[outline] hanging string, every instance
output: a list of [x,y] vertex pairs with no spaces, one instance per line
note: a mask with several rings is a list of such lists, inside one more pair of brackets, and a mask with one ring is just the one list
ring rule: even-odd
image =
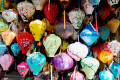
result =
[[26,13],[27,4],[27,0],[25,0],[25,11]]
[[2,7],[4,10],[4,2],[6,1],[2,0]]
[[52,57],[51,59],[51,80],[52,80]]
[[66,26],[65,23],[65,8],[64,10],[64,30]]
[[96,32],[98,36],[98,30],[97,19],[97,10],[95,10],[95,18],[96,28]]
[[48,12],[50,9],[50,0],[49,0],[48,4],[49,2],[48,7]]
[[80,13],[80,0],[78,0],[78,10]]
[[15,62],[15,71],[16,69],[16,60],[14,60]]

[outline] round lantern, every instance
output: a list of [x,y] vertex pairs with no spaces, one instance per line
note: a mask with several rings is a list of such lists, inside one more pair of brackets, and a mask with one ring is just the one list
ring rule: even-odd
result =
[[80,29],[82,22],[85,16],[84,10],[83,12],[82,10],[78,11],[77,7],[76,9],[71,10],[68,15],[69,16],[69,20],[70,20],[72,24],[75,29]]
[[111,72],[104,70],[100,72],[99,75],[100,80],[113,80],[114,78],[113,74]]
[[57,69],[61,70],[65,71],[63,70],[68,70],[72,68],[74,63],[72,58],[68,55],[65,53],[60,53],[60,55],[54,57],[52,61],[53,66]]
[[81,42],[76,42],[71,44],[70,44],[67,49],[67,51],[70,56],[77,61],[80,61],[78,60],[82,59],[86,57],[88,53],[88,49],[86,45],[79,43]]
[[45,64],[46,62],[46,57],[42,54],[39,52],[34,52],[34,53],[28,56],[27,58],[27,62],[30,68],[30,69],[33,73],[33,75],[35,75],[39,74],[40,71]]
[[0,22],[0,34],[1,36],[2,32],[8,30],[8,25],[3,22]]
[[30,17],[32,17],[35,12],[35,8],[34,5],[29,2],[26,2],[24,1],[17,4],[17,9],[24,22],[27,22]]
[[82,68],[86,75],[86,78],[89,79],[93,79],[96,72],[99,66],[99,61],[97,59],[89,57],[90,58],[85,58],[81,60],[81,62]]
[[4,10],[2,13],[2,17],[8,22],[13,22],[11,21],[17,20],[18,16],[17,17],[17,12],[16,14],[13,10],[9,9],[10,10]]
[[50,34],[50,35],[44,38],[43,40],[43,44],[47,52],[49,57],[54,57],[54,56],[56,52],[60,46],[61,45],[61,41],[60,37],[59,37],[54,34]]
[[98,59],[104,63],[111,62],[113,59],[113,55],[108,51],[106,51],[102,50],[98,55]]
[[35,20],[31,22],[30,21],[29,28],[30,26],[30,31],[31,31],[35,40],[36,41],[40,41],[40,40],[46,29],[46,25],[43,21],[36,19],[38,20]]
[[59,8],[57,4],[55,3],[47,3],[44,7],[44,13],[46,17],[50,22],[50,23],[54,23],[55,20],[58,14]]

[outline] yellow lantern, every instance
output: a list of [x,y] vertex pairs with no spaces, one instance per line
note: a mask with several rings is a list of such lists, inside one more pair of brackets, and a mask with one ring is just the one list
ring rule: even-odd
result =
[[40,40],[46,29],[46,24],[42,21],[38,19],[35,20],[30,22],[29,27],[30,27],[30,31],[31,31],[35,40],[36,41],[40,41]]

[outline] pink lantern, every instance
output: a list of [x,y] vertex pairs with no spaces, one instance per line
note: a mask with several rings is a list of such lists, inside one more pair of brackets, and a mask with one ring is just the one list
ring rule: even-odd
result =
[[18,64],[17,69],[20,74],[22,78],[24,78],[29,70],[29,67],[27,63],[25,62],[20,62],[22,63]]
[[12,64],[14,60],[14,57],[9,54],[6,54],[0,57],[0,65],[2,66],[3,70],[8,70],[9,68]]

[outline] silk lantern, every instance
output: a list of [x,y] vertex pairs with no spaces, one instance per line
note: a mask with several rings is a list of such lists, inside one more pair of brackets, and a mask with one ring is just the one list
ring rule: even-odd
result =
[[29,70],[29,66],[26,62],[22,62],[17,65],[17,69],[20,74],[22,78],[24,78]]
[[117,5],[119,2],[119,0],[107,0],[108,3],[112,6]]
[[11,9],[7,10],[5,10],[2,12],[2,16],[7,22],[11,22],[15,20],[17,20],[18,16],[17,17],[17,13],[16,13]]
[[2,55],[7,51],[7,47],[4,43],[0,42],[0,56],[4,56]]
[[68,13],[69,19],[75,29],[80,29],[81,27],[82,22],[85,16],[85,15],[84,11],[80,10],[79,12],[77,8],[72,10]]
[[59,36],[63,39],[67,39],[68,38],[73,34],[73,29],[74,31],[73,27],[69,22],[65,22],[66,28],[64,30],[64,21],[60,22],[55,25],[54,31],[55,29],[55,34],[57,34]]
[[11,49],[15,57],[16,56],[17,56],[20,51],[20,47],[19,47],[18,43],[15,43],[11,45]]
[[27,22],[28,21],[30,17],[32,17],[35,12],[35,8],[33,4],[32,3],[23,1],[23,2],[18,3],[17,5],[17,9],[20,15],[24,22]]
[[6,45],[9,46],[12,42],[14,39],[16,35],[14,32],[9,29],[6,31],[2,32],[2,37]]
[[78,71],[76,71],[76,66],[73,72],[70,77],[70,80],[84,80],[84,75]]
[[63,52],[64,53],[60,53],[60,55],[55,56],[52,61],[53,66],[57,69],[61,70],[65,71],[63,70],[68,70],[72,68],[74,63],[72,58],[70,56]]
[[42,10],[44,6],[47,1],[48,0],[32,0],[32,1],[35,6],[36,10],[38,10],[42,11]]
[[81,60],[81,62],[82,68],[86,75],[86,78],[89,79],[93,79],[94,75],[96,72],[99,66],[99,61],[97,59],[90,57],[89,58],[85,58]]
[[92,15],[92,14],[94,10],[93,6],[92,5],[89,1],[90,0],[84,0],[86,1],[82,1],[81,5],[83,9],[87,15]]
[[29,27],[30,27],[30,31],[31,31],[35,40],[36,41],[40,41],[40,40],[46,29],[46,24],[42,21],[37,19],[35,20],[30,22]]
[[67,49],[68,54],[74,59],[77,61],[81,61],[79,60],[82,59],[86,57],[88,53],[88,49],[87,46],[79,42],[75,42],[75,43],[70,44]]
[[8,25],[3,22],[0,22],[0,34],[1,36],[2,32],[6,31],[8,29]]
[[108,27],[102,26],[102,27],[98,29],[100,30],[98,30],[100,34],[100,38],[104,41],[106,41],[110,33],[110,29]]
[[0,65],[2,66],[3,70],[8,70],[9,68],[12,64],[14,60],[14,57],[9,54],[6,54],[0,57]]
[[60,37],[59,37],[54,34],[50,34],[50,35],[44,38],[43,40],[43,44],[49,56],[50,57],[54,57],[54,56],[56,52],[60,46],[61,45],[61,41]]
[[114,41],[109,42],[107,46],[110,52],[115,56],[117,56],[118,52],[119,54],[120,48],[120,43],[116,40],[112,40]]
[[80,35],[81,39],[88,45],[91,46],[96,40],[97,42],[98,37],[99,39],[100,34],[99,31],[97,35],[96,30],[92,25],[93,24],[89,24],[81,31]]
[[16,36],[16,39],[21,50],[23,54],[26,54],[32,44],[34,40],[33,35],[26,31],[24,31],[20,33]]
[[100,80],[113,80],[114,78],[113,74],[111,72],[104,70],[100,72],[99,75]]
[[111,62],[113,59],[113,55],[108,51],[106,51],[102,50],[98,55],[98,59],[104,63]]
[[112,62],[109,66],[110,71],[111,71],[114,76],[114,78],[118,78],[120,74],[120,64],[117,62]]
[[116,19],[112,18],[114,19],[109,20],[106,25],[106,27],[109,27],[111,32],[113,33],[117,33],[116,32],[120,24],[120,21]]
[[57,4],[55,3],[47,3],[44,7],[44,13],[46,17],[50,22],[50,23],[54,23],[55,20],[58,14],[59,8]]
[[33,73],[33,75],[35,75],[39,74],[40,71],[45,64],[46,62],[46,58],[42,53],[38,52],[34,52],[34,53],[28,56],[27,58],[27,62],[30,68]]

